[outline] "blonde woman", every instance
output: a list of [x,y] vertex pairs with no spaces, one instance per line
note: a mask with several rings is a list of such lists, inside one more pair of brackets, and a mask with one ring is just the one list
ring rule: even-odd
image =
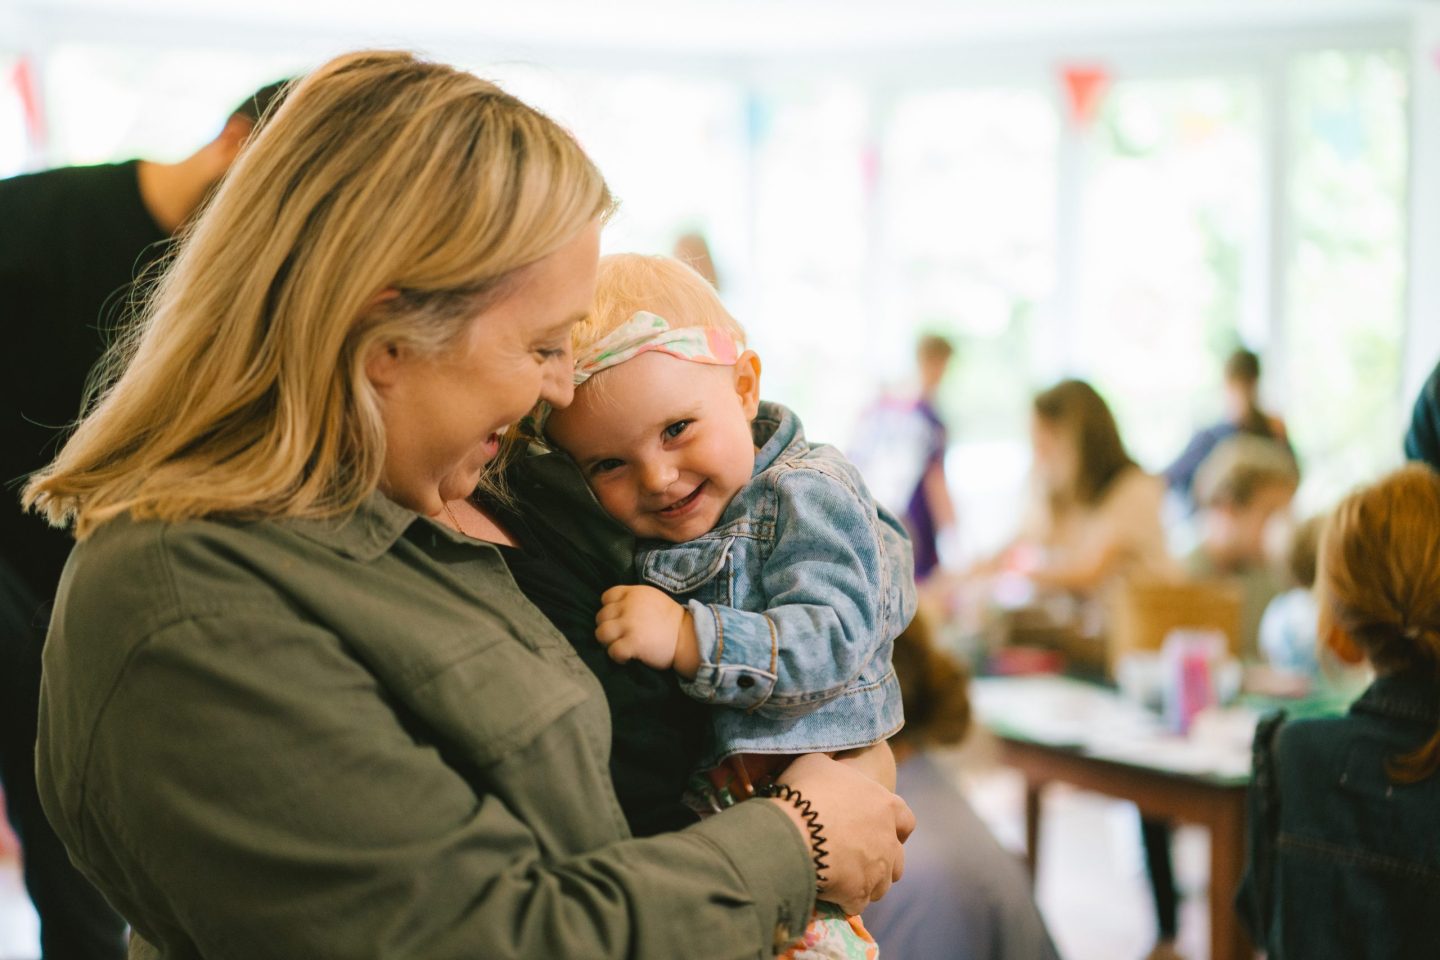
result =
[[[571,400],[569,329],[589,309],[608,188],[578,146],[552,122],[484,81],[401,53],[363,53],[341,57],[308,76],[270,119],[195,226],[139,325],[124,367],[51,466],[31,480],[24,499],[79,537],[61,587],[46,656],[38,760],[43,804],[74,858],[135,928],[132,955],[151,957],[733,957],[766,955],[803,925],[817,895],[811,826],[787,800],[746,804],[680,832],[632,841],[607,774],[608,721],[597,683],[559,634],[518,592],[494,545],[509,535],[468,500],[504,429],[540,399],[561,407]],[[909,810],[876,784],[823,756],[805,756],[784,774],[822,822],[830,853],[823,895],[858,909],[898,877]]]

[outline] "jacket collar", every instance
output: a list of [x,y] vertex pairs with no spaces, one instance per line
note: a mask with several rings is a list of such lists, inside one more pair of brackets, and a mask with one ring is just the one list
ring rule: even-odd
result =
[[758,449],[752,476],[757,476],[778,461],[786,459],[792,448],[806,446],[802,426],[797,416],[785,406],[774,402],[762,401],[752,425],[752,436]]
[[1433,677],[1414,671],[1378,677],[1353,705],[1352,711],[1369,713],[1394,718],[1435,723],[1440,722],[1440,688]]
[[371,562],[384,555],[419,517],[417,513],[394,502],[376,490],[352,512],[338,517],[319,519],[286,519],[279,522],[307,539],[362,562]]

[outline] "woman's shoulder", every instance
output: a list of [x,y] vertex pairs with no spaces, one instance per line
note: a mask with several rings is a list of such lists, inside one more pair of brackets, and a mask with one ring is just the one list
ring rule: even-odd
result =
[[1148,517],[1153,512],[1157,520],[1166,490],[1164,478],[1148,473],[1137,465],[1131,464],[1121,469],[1110,482],[1101,500],[1099,508],[1101,512],[1113,515],[1131,515],[1142,514]]

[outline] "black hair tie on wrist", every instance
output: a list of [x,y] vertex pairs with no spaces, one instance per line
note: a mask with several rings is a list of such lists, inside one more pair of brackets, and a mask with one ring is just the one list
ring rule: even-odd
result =
[[809,834],[810,845],[816,873],[817,885],[825,883],[827,878],[825,871],[828,866],[828,852],[822,824],[818,821],[818,814],[809,800],[804,797],[799,790],[782,783],[773,783],[756,789],[755,796],[781,799],[791,803],[799,812]]

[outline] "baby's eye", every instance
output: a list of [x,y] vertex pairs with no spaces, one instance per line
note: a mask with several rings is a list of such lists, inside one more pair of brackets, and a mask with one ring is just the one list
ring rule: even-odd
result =
[[684,432],[693,421],[689,420],[680,420],[667,426],[663,431],[667,439],[674,439]]
[[618,468],[624,464],[621,460],[614,458],[609,458],[594,463],[590,468],[590,474],[594,476],[611,471]]

